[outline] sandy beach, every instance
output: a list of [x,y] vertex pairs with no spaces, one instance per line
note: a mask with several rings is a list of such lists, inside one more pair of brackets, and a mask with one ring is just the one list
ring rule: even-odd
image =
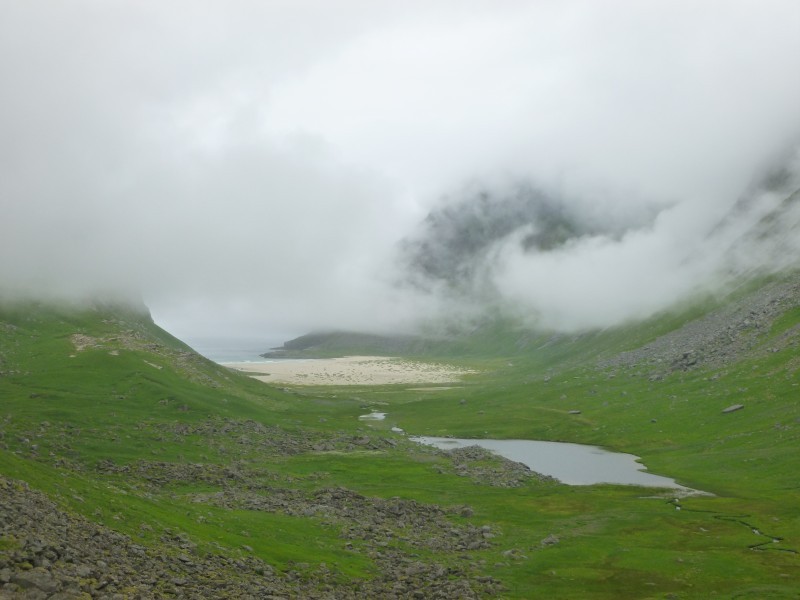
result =
[[425,363],[396,358],[367,356],[352,356],[348,357],[325,359],[282,360],[260,363],[222,363],[227,367],[249,374],[256,379],[269,383],[283,383],[299,385],[375,385],[390,384],[449,383],[458,382],[464,375],[476,372],[444,364]]

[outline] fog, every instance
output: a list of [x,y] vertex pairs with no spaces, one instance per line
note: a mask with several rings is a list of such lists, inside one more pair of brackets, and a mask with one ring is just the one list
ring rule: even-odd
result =
[[[142,297],[159,323],[179,337],[280,340],[320,328],[404,332],[444,315],[479,313],[486,298],[535,325],[566,330],[606,326],[648,316],[696,293],[716,289],[736,274],[789,264],[799,249],[790,228],[771,241],[747,232],[799,185],[793,144],[800,133],[800,5],[793,1],[675,1],[387,2],[294,0],[203,2],[14,0],[0,3],[0,290],[1,296],[81,299],[109,295]],[[533,251],[521,243],[538,225],[524,222],[483,248],[476,258],[481,276],[457,289],[439,280],[412,286],[403,243],[420,237],[427,214],[458,204],[475,184],[501,198],[511,181],[535,187],[577,219],[594,223],[555,248]],[[790,168],[778,189],[760,186],[761,177],[778,163]]]

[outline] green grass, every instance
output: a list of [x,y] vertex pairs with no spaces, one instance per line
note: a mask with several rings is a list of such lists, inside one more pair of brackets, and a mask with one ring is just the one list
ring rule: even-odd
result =
[[[797,450],[800,439],[800,356],[795,345],[773,353],[770,348],[800,325],[800,310],[786,311],[763,337],[761,350],[725,369],[677,372],[659,381],[650,381],[645,370],[598,371],[596,360],[641,345],[709,308],[695,305],[682,314],[663,315],[644,324],[583,336],[536,336],[505,328],[480,332],[484,354],[450,348],[441,359],[481,369],[452,390],[420,391],[411,386],[273,388],[198,358],[186,359],[187,348],[136,312],[59,310],[46,307],[17,306],[0,310],[0,472],[44,491],[62,507],[125,533],[144,544],[159,546],[162,535],[185,534],[202,552],[253,553],[282,571],[324,562],[344,580],[373,576],[376,566],[366,553],[347,550],[339,528],[321,520],[260,511],[231,510],[192,501],[196,494],[220,491],[218,482],[179,482],[153,487],[143,477],[97,470],[103,464],[134,467],[141,463],[236,465],[255,481],[310,493],[321,488],[344,487],[369,497],[398,497],[446,507],[471,506],[472,517],[451,516],[453,524],[489,525],[496,534],[492,548],[470,552],[472,562],[507,586],[502,597],[595,598],[796,598],[799,555],[779,550],[800,550],[800,471]],[[533,481],[519,488],[496,488],[453,474],[448,461],[387,431],[394,424],[413,434],[554,440],[589,443],[638,454],[650,470],[716,495],[683,499],[679,507],[649,490],[624,486],[573,487]],[[283,454],[240,440],[241,432],[212,435],[193,431],[249,421],[307,435],[393,437],[396,447]],[[75,333],[103,340],[101,347],[76,350],[71,339]],[[760,551],[749,548],[765,539],[754,534],[749,524],[783,541]],[[456,557],[400,546],[424,560],[462,561]],[[384,422],[360,423],[367,406],[389,414]],[[742,411],[723,415],[722,409],[737,402],[746,405]],[[0,552],[14,547],[15,539],[0,539]],[[542,545],[547,536],[558,537],[558,544]]]

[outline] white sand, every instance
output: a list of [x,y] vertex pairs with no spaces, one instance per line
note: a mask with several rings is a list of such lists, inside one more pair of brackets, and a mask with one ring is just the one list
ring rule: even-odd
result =
[[461,377],[476,371],[461,369],[450,365],[426,363],[387,357],[353,356],[333,359],[283,360],[261,363],[224,363],[225,366],[250,374],[256,379],[269,383],[283,383],[303,385],[371,385],[415,383],[450,383],[459,381]]

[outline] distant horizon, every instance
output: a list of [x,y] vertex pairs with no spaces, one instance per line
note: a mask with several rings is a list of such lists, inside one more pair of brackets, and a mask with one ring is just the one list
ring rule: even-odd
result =
[[275,342],[266,341],[262,344],[258,342],[258,338],[248,337],[196,337],[189,336],[176,336],[198,353],[215,362],[238,362],[266,360],[258,355],[262,354],[282,345],[286,340]]

